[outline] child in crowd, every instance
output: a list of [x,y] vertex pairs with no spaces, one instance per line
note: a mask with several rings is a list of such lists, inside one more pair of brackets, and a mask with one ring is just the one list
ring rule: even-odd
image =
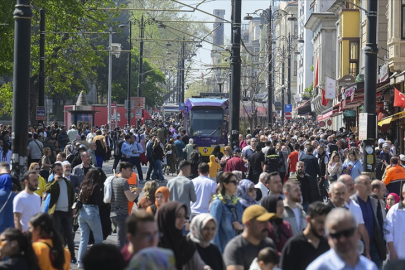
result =
[[249,270],[279,270],[281,269],[277,267],[279,263],[279,257],[276,251],[272,248],[268,247],[269,248],[265,248],[260,251],[257,258],[255,258],[251,265]]

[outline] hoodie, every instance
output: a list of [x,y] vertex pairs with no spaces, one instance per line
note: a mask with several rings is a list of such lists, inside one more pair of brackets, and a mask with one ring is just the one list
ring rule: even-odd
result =
[[220,167],[220,166],[216,161],[216,159],[214,155],[210,155],[210,162],[208,162],[208,164],[210,168],[209,173],[209,177],[211,178],[215,178],[218,171]]

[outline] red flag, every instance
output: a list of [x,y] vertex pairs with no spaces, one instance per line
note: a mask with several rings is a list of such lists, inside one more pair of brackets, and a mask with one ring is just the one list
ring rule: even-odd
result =
[[319,54],[317,57],[316,65],[315,76],[314,87],[315,89],[318,85],[319,67]]
[[405,108],[405,95],[395,88],[394,105],[392,106],[398,107]]
[[327,99],[326,99],[325,95],[326,91],[325,90],[321,88],[322,94],[322,102],[321,102],[323,106],[326,106],[328,104],[329,100]]

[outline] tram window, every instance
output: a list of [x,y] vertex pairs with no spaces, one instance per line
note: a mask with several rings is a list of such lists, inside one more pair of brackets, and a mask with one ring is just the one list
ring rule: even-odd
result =
[[223,111],[207,111],[192,111],[190,119],[190,132],[191,136],[212,136],[216,137],[221,136],[221,129],[224,123],[223,118],[224,116]]

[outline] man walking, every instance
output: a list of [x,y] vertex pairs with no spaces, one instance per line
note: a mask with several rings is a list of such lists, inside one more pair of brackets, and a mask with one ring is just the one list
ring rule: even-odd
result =
[[71,129],[67,132],[68,137],[70,142],[74,142],[72,141],[76,140],[76,136],[78,135],[78,130],[77,130],[75,125],[73,125],[75,124],[71,125]]
[[258,202],[258,204],[261,204],[261,202],[265,196],[266,196],[269,194],[269,190],[268,186],[270,181],[270,177],[268,173],[266,172],[262,172],[259,177],[259,181],[255,186],[255,188],[260,189],[261,193],[262,193],[262,197],[261,198]]
[[208,213],[209,204],[213,196],[216,192],[217,185],[215,181],[208,177],[209,171],[209,165],[206,163],[200,163],[198,167],[199,176],[193,179],[192,182],[195,188],[196,197],[196,201],[190,205],[191,211],[190,222],[194,216],[204,213]]
[[304,211],[302,206],[300,205],[301,201],[301,190],[299,184],[293,180],[289,180],[284,183],[283,189],[283,193],[285,197],[284,202],[284,208],[283,219],[290,223],[293,234],[294,235],[300,234],[306,226],[306,218],[305,220],[306,215]]
[[323,177],[321,173],[317,158],[313,155],[313,148],[310,144],[306,149],[306,153],[301,156],[299,160],[303,162],[304,162],[305,168],[305,173],[309,174],[313,179],[317,179],[321,177]]
[[143,181],[143,175],[142,168],[140,162],[140,154],[145,152],[144,151],[144,150],[139,142],[137,142],[137,137],[134,135],[132,135],[131,138],[131,142],[129,156],[130,157],[129,160],[130,163],[137,168],[139,180],[142,181]]
[[80,156],[82,163],[74,167],[72,173],[77,176],[79,184],[79,187],[87,173],[90,168],[96,168],[92,165],[91,164],[91,158],[89,153],[87,152],[82,152],[80,155]]
[[28,145],[28,151],[27,156],[28,156],[30,160],[30,164],[29,165],[34,162],[40,163],[39,162],[42,157],[43,144],[38,139],[38,134],[34,132],[33,137],[34,138]]
[[[151,174],[154,175],[155,175],[154,169],[155,165],[153,157],[153,146],[155,138],[155,136],[151,136],[151,138],[148,142],[146,146],[146,155],[148,163],[148,168],[146,177],[146,181],[149,181],[151,176]],[[151,173],[153,172],[153,174]]]

